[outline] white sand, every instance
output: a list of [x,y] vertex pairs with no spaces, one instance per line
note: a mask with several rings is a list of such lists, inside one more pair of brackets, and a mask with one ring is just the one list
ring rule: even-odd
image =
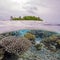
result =
[[0,21],[0,33],[8,32],[17,30],[24,29],[40,29],[44,30],[55,31],[60,32],[60,30],[59,26],[46,26],[45,27],[44,22],[36,21]]

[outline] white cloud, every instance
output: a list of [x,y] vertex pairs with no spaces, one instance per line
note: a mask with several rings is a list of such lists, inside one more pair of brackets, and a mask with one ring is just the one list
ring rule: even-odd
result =
[[[49,8],[47,8],[43,6],[42,5],[41,3],[39,7],[38,5],[40,1],[40,0],[37,1],[31,0],[32,1],[28,0],[1,0],[0,3],[0,9],[6,10],[4,9],[8,10],[17,11],[27,11],[27,10],[31,11],[29,10],[34,11],[33,8],[37,8],[41,14],[42,13],[47,13],[49,11],[50,13]],[[32,9],[31,10],[31,8],[32,8]],[[47,12],[46,12],[46,11],[47,11]]]
[[[58,19],[58,16],[60,20],[59,14],[60,16],[60,9],[59,4],[60,6],[60,0],[0,0],[0,16],[2,16],[2,19],[11,15],[19,16],[20,15],[34,15],[41,16],[43,19],[45,16],[45,20],[54,20],[52,19],[56,20]],[[52,18],[52,16],[53,16],[53,17]],[[55,18],[56,16],[56,19]]]

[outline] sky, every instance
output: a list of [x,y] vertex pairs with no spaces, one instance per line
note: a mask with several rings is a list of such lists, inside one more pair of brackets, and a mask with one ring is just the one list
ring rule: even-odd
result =
[[53,23],[51,22],[56,23],[54,22],[59,23],[60,23],[60,0],[0,0],[0,20],[9,20],[10,18],[10,16],[18,16],[16,17],[21,16],[31,15],[34,16],[38,16],[44,20],[45,22],[49,22]]

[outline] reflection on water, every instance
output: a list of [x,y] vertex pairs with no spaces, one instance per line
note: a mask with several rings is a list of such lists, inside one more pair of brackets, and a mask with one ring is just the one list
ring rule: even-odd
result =
[[53,23],[55,24],[48,23],[37,21],[0,21],[0,33],[11,31],[23,29],[40,29],[44,30],[42,29],[52,31],[60,32],[60,24]]

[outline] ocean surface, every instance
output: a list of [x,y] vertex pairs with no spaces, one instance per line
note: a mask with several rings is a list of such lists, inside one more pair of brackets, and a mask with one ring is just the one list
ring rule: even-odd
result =
[[38,21],[0,21],[0,33],[2,33],[16,30],[28,29],[32,29],[32,30],[36,29],[37,30],[43,30],[54,31],[60,33],[60,24],[56,23],[49,23]]
[[[51,31],[45,31],[45,30],[27,30],[27,29],[23,29],[23,30],[17,30],[17,31],[9,32],[9,33],[2,34],[0,35],[0,39],[4,39],[6,37],[12,36],[12,37],[15,36],[15,37],[19,37],[20,38],[20,37],[24,37],[27,38],[27,37],[24,36],[28,33],[32,33],[35,36],[35,39],[33,40],[33,42],[30,48],[26,52],[24,52],[24,54],[20,55],[20,57],[18,59],[17,56],[14,55],[12,55],[10,57],[5,57],[4,60],[5,60],[5,58],[7,58],[7,60],[60,60],[60,49],[57,49],[57,47],[56,46],[58,46],[58,45],[55,45],[56,43],[54,40],[53,44],[52,44],[52,41],[50,43],[45,43],[48,44],[48,46],[45,45],[43,41],[44,41],[45,38],[45,41],[47,41],[47,38],[49,38],[50,41],[50,38],[49,37],[51,37],[52,35],[56,37],[58,36],[59,37],[60,36],[60,34],[57,33],[55,32],[51,32]],[[43,44],[38,46],[38,44]],[[58,41],[60,38],[57,38]],[[52,37],[53,39],[54,37]],[[32,40],[30,40],[32,42]],[[8,46],[10,45],[8,44]],[[40,48],[38,49],[38,47]],[[36,45],[37,45],[37,48]],[[50,45],[52,45],[50,46]],[[24,45],[24,44],[23,45]],[[60,46],[60,45],[59,45]],[[49,47],[50,47],[50,48]],[[52,48],[51,47],[52,47]],[[51,48],[51,49],[50,49]],[[52,50],[53,49],[53,50]],[[9,56],[9,55],[8,56]]]

